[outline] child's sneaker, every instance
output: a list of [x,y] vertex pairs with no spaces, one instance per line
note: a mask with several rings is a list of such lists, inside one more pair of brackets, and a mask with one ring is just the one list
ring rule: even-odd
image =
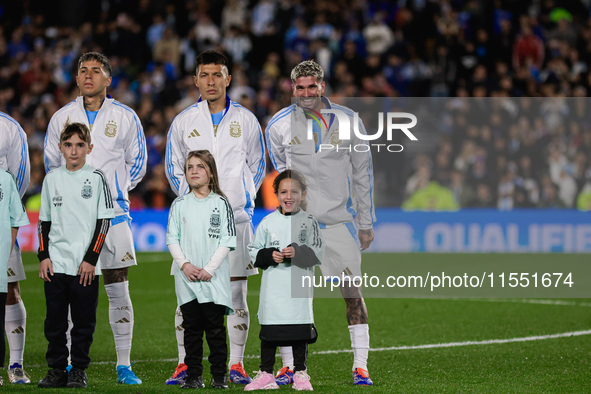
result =
[[30,379],[27,374],[24,370],[23,366],[17,363],[13,363],[15,364],[10,365],[8,369],[8,378],[10,383],[15,384],[30,384]]
[[178,364],[172,376],[164,382],[168,385],[174,385],[183,384],[187,376],[187,368],[186,364],[182,363]]
[[214,389],[227,389],[229,388],[227,383],[228,379],[229,378],[225,375],[224,375],[216,377],[212,377],[211,387]]
[[248,375],[244,369],[241,363],[236,363],[230,367],[229,376],[229,381],[235,384],[248,384],[252,382],[252,379]]
[[269,373],[262,371],[258,371],[256,376],[252,382],[246,385],[244,390],[247,391],[259,390],[274,389],[279,389],[279,387],[275,381],[275,379],[273,375]]
[[205,384],[203,382],[202,376],[198,376],[192,375],[191,376],[187,376],[184,382],[181,386],[181,389],[198,389],[205,388]]
[[87,388],[87,376],[84,370],[76,368],[72,368],[68,375],[68,380],[66,386],[68,388]]
[[131,385],[142,384],[142,381],[134,373],[131,369],[131,364],[130,366],[118,365],[117,367],[118,383],[126,384]]
[[43,379],[38,382],[38,387],[43,388],[57,388],[66,387],[68,380],[68,372],[64,369],[53,368],[49,370],[47,374]]
[[362,368],[356,368],[353,372],[353,384],[356,385],[369,386],[373,385],[373,383],[369,376],[369,375],[368,371]]
[[304,371],[298,371],[294,373],[293,380],[293,389],[300,391],[313,391],[313,388],[310,382],[310,376]]
[[287,366],[280,369],[275,377],[275,380],[278,385],[284,385],[293,384],[294,380],[293,381],[294,371],[290,369]]

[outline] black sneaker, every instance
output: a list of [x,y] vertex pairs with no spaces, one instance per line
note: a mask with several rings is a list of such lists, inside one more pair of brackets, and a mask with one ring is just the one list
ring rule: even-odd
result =
[[190,376],[192,375],[186,377],[184,384],[180,387],[183,389],[196,389],[205,388],[205,386],[203,382],[202,376]]
[[45,388],[58,388],[65,387],[68,382],[68,372],[64,369],[53,368],[49,370],[46,376],[38,383],[38,387]]
[[70,370],[66,387],[71,388],[87,388],[87,376],[85,371],[81,369],[74,367]]
[[212,380],[211,385],[213,389],[227,389],[229,388],[227,383],[228,381],[228,375],[224,375],[220,377],[213,377]]

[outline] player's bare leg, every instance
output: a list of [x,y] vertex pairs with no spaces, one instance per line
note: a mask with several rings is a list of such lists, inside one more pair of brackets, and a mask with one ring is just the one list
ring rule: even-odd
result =
[[30,380],[23,368],[23,361],[26,332],[26,310],[20,295],[20,286],[19,282],[8,283],[6,303],[5,320],[5,330],[10,352],[9,357],[9,361],[8,376],[11,383],[29,384]]
[[244,369],[243,364],[244,350],[249,328],[249,312],[246,298],[247,288],[247,276],[242,277],[231,277],[232,302],[234,314],[227,316],[227,326],[230,345],[229,360],[229,375],[231,382],[239,384],[247,384],[252,381]]
[[129,292],[128,271],[128,267],[117,269],[103,269],[102,272],[104,282],[109,301],[109,319],[114,337],[117,356],[117,364],[118,382],[126,384],[142,384],[141,380],[131,371],[131,365],[130,356],[132,340],[134,319],[133,309]]
[[372,385],[373,383],[369,376],[367,369],[367,362],[369,350],[369,340],[368,317],[367,309],[360,288],[352,286],[350,282],[346,282],[341,288],[341,292],[344,298],[346,305],[346,314],[349,327],[352,348],[354,353],[353,372],[353,381],[355,385]]

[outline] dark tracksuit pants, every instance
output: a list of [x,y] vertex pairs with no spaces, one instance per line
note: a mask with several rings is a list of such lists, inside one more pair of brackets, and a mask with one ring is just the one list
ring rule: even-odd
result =
[[90,361],[89,352],[96,324],[96,314],[98,302],[99,280],[97,276],[90,285],[84,286],[80,284],[80,276],[73,276],[59,273],[55,273],[50,282],[45,282],[45,290],[46,304],[45,335],[49,343],[46,355],[46,359],[50,368],[66,369],[68,362],[68,353],[66,335],[68,324],[68,307],[70,307],[73,326],[71,333],[71,361],[73,367],[85,370],[89,365]]
[[226,310],[225,306],[212,303],[199,303],[198,300],[194,300],[180,306],[183,316],[184,338],[184,343],[186,352],[185,361],[188,376],[202,376],[203,368],[202,364],[203,352],[203,334],[205,333],[210,351],[209,358],[211,375],[215,378],[221,378],[225,376],[227,369],[226,362],[227,364],[228,351],[226,341],[226,328],[224,324],[224,318]]
[[[286,343],[279,343],[261,340],[261,359],[260,370],[268,373],[273,374],[277,346],[286,346]],[[308,343],[305,341],[298,341],[291,344],[294,360],[294,372],[301,371],[306,371],[307,367],[306,363],[308,350]]]

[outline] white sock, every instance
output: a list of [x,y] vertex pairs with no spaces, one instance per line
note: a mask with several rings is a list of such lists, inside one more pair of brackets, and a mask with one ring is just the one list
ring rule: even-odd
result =
[[243,359],[245,345],[248,334],[249,324],[249,312],[246,299],[247,289],[247,280],[231,281],[232,297],[232,301],[234,314],[228,316],[227,321],[228,336],[230,344],[229,367],[237,363],[242,363]]
[[179,363],[180,364],[184,363],[186,353],[184,345],[184,337],[183,316],[179,306],[175,312],[175,328],[178,351]]
[[26,310],[24,304],[21,299],[17,304],[11,305],[6,305],[5,314],[5,330],[10,352],[9,362],[9,366],[17,363],[23,366],[23,358],[26,333]]
[[279,352],[280,352],[283,364],[283,367],[287,367],[291,370],[295,369],[294,368],[294,361],[292,347],[290,346],[280,346],[279,348]]
[[105,285],[109,301],[109,319],[114,337],[117,356],[117,365],[129,366],[131,364],[130,359],[130,354],[132,341],[134,318],[132,305],[129,293],[129,281],[124,281]]
[[350,332],[351,344],[354,354],[353,370],[360,368],[367,370],[367,364],[369,349],[369,331],[368,324],[359,324],[357,325],[349,325],[348,327]]

